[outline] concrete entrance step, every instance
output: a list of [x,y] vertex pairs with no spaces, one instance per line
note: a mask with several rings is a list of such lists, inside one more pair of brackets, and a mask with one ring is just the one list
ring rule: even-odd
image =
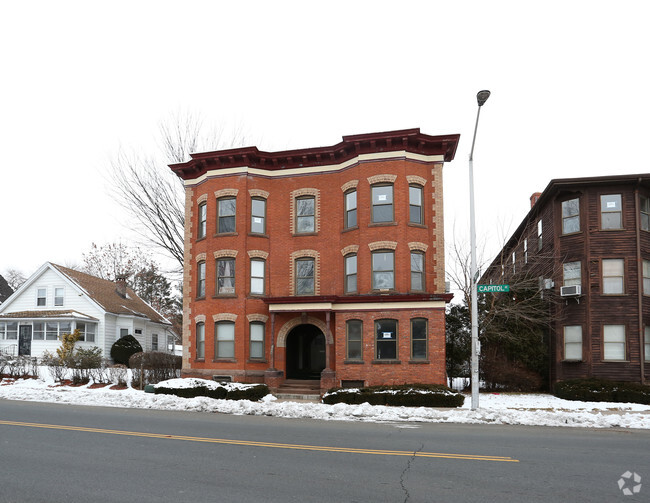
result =
[[284,393],[278,392],[273,395],[280,401],[294,401],[305,402],[320,403],[320,394],[311,394],[289,393]]

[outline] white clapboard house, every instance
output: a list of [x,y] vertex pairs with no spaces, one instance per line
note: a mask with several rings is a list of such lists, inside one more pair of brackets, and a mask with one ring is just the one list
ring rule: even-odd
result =
[[128,335],[136,337],[145,351],[166,351],[173,346],[173,335],[170,323],[126,286],[125,278],[114,282],[99,278],[71,269],[47,262],[36,271],[28,280],[0,305],[0,354],[41,357],[46,350],[52,353],[60,346],[60,335],[79,329],[81,334],[78,346],[87,348],[95,346],[101,348],[105,357],[109,358],[111,346],[118,338]]

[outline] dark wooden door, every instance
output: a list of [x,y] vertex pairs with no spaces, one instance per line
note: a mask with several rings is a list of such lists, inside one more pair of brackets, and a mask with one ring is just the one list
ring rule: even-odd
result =
[[19,345],[18,352],[19,356],[31,356],[32,329],[32,325],[21,325],[19,329]]

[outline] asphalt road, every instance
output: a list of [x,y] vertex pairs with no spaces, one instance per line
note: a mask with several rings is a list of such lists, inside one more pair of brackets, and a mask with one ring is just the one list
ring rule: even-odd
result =
[[[349,423],[212,414],[90,407],[0,400],[0,503],[29,502],[333,502],[423,502],[650,501],[650,432],[643,430],[591,430],[587,429],[482,425]],[[642,476],[640,493],[626,497],[616,483],[627,470]],[[637,485],[631,480],[625,480],[624,489]]]

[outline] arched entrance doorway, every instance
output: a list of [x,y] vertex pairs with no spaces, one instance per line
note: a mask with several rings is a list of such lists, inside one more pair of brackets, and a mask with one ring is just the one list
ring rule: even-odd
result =
[[321,373],[326,365],[326,350],[325,337],[319,328],[310,324],[301,324],[292,329],[287,336],[286,343],[286,375],[287,379],[320,379]]

